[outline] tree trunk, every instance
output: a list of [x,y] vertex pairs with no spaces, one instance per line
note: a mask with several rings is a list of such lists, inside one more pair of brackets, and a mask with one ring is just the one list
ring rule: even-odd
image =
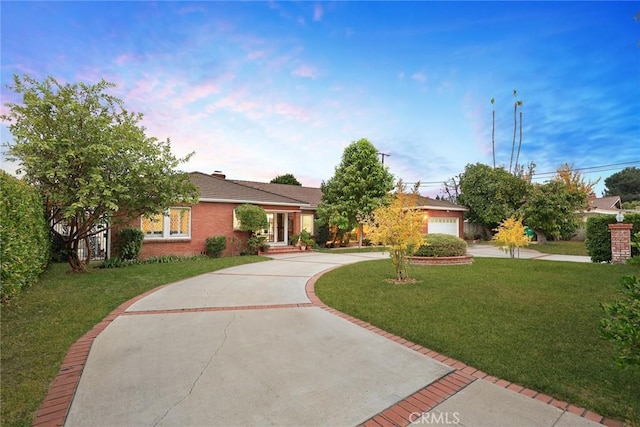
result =
[[358,223],[359,244],[359,248],[362,248],[363,236],[363,225],[361,222],[359,225]]
[[539,230],[534,230],[536,234],[536,237],[538,244],[547,244],[547,237],[545,233]]
[[87,271],[86,264],[79,259],[78,254],[78,240],[68,240],[66,245],[67,251],[67,259],[73,273],[83,273]]
[[84,262],[85,265],[89,265],[92,255],[90,243],[90,239],[89,237],[85,237],[84,240],[86,250],[86,254]]

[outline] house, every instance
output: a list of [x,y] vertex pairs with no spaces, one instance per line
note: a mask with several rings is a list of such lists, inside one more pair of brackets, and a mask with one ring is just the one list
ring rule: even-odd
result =
[[[204,253],[206,238],[222,235],[227,237],[227,246],[223,256],[237,255],[246,242],[247,234],[238,230],[239,225],[235,215],[235,208],[246,203],[260,206],[267,212],[268,228],[265,232],[270,247],[287,247],[291,236],[306,230],[312,235],[317,234],[314,225],[315,214],[322,197],[320,188],[227,179],[220,171],[209,174],[193,172],[189,174],[192,183],[197,186],[200,192],[199,203],[192,205],[178,205],[169,207],[165,213],[149,217],[142,217],[133,221],[130,225],[141,229],[145,235],[140,255],[141,259],[164,255],[194,255]],[[445,233],[463,237],[463,213],[467,209],[448,202],[421,197],[419,201],[419,208],[424,211],[423,233]]]
[[418,208],[423,211],[423,234],[433,234],[437,233],[448,234],[464,239],[464,212],[469,209],[443,200],[438,200],[427,197],[420,196],[418,202]]
[[608,196],[599,198],[593,193],[589,195],[587,209],[581,212],[583,225],[577,230],[575,235],[572,238],[572,240],[585,240],[586,234],[586,222],[589,217],[601,215],[615,215],[622,211],[622,204],[619,196]]
[[266,232],[267,240],[271,246],[286,246],[289,242],[289,237],[305,229],[314,234],[313,221],[316,208],[321,196],[320,189],[307,187],[283,188],[292,186],[228,180],[224,174],[217,172],[210,175],[200,172],[189,173],[190,181],[200,190],[199,203],[192,205],[179,205],[169,207],[165,213],[151,217],[141,217],[130,225],[141,229],[145,235],[140,257],[145,258],[169,254],[176,255],[196,255],[204,252],[206,237],[227,236],[227,247],[223,255],[237,255],[247,239],[247,234],[238,230],[239,225],[235,215],[235,208],[245,203],[259,206],[266,210],[269,226]]

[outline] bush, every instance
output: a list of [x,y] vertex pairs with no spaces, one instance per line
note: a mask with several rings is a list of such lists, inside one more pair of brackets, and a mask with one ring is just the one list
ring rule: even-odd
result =
[[145,260],[132,259],[128,260],[123,260],[118,257],[113,257],[104,261],[98,268],[117,268],[145,264],[160,264],[187,261],[194,261],[207,259],[207,257],[203,255],[186,256],[176,255],[160,255],[162,256],[151,257]]
[[635,276],[628,275],[622,277],[621,281],[623,288],[622,292],[625,296],[625,299],[609,304],[601,303],[601,307],[608,316],[600,321],[600,328],[602,337],[613,342],[617,350],[616,364],[621,367],[633,365],[640,365],[640,280]]
[[129,260],[136,259],[140,252],[144,238],[143,232],[139,229],[135,228],[125,228],[119,230],[117,233],[116,248],[115,247],[117,256],[124,261]]
[[266,242],[266,238],[263,236],[252,236],[247,239],[245,255],[257,255],[259,251],[265,251],[269,248],[269,244]]
[[[604,215],[600,216],[595,216],[587,218],[585,244],[590,257],[593,262],[611,262],[611,237],[608,225],[616,222],[615,216],[611,215]],[[640,232],[640,214],[630,213],[632,214],[625,214],[624,223],[632,223],[633,225],[631,232],[632,236],[636,233]],[[640,253],[640,248],[632,247],[632,256],[638,256]]]
[[205,251],[208,256],[213,257],[219,257],[222,252],[226,249],[226,245],[227,241],[226,236],[214,236],[206,238],[205,243]]
[[142,262],[137,259],[132,259],[124,260],[116,256],[105,260],[100,264],[99,268],[117,268],[141,264]]
[[433,257],[465,256],[467,252],[467,245],[465,241],[453,235],[435,233],[433,234],[427,234],[424,239],[424,243],[415,251],[414,256]]
[[24,288],[36,282],[39,276],[45,269],[49,262],[50,246],[50,233],[45,214],[43,201],[37,190],[22,181],[0,170],[0,300],[4,302],[16,295]]

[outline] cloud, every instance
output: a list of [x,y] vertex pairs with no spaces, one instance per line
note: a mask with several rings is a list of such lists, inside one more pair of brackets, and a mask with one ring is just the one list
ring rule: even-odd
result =
[[252,51],[247,54],[247,59],[252,60],[263,58],[265,55],[265,51],[263,50],[254,50],[256,51]]
[[316,79],[318,76],[318,72],[316,68],[312,66],[303,64],[294,69],[291,73],[293,76],[307,78]]
[[427,77],[424,73],[420,72],[415,72],[411,77],[412,79],[421,83],[425,83],[427,79]]
[[314,7],[313,14],[313,21],[317,21],[315,22],[321,21],[324,13],[324,11],[321,5],[320,4],[316,4]]

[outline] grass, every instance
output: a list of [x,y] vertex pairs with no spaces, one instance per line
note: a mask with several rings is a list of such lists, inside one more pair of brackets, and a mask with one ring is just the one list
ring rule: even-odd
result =
[[551,241],[546,244],[532,244],[527,248],[536,250],[543,253],[550,254],[570,255],[589,256],[584,241]]
[[0,372],[3,384],[0,391],[1,403],[1,426],[30,426],[34,415],[47,393],[50,383],[56,375],[66,352],[72,344],[122,303],[153,288],[189,277],[236,265],[264,260],[265,258],[248,256],[217,258],[161,264],[138,265],[116,269],[92,269],[88,274],[68,274],[68,264],[52,264],[38,283],[7,304],[2,306],[1,321],[2,346]]
[[478,258],[469,266],[412,267],[408,273],[419,283],[399,286],[387,283],[384,279],[396,277],[391,263],[387,260],[358,263],[328,272],[316,284],[316,294],[328,305],[409,340],[468,364],[489,374],[592,410],[604,416],[640,425],[640,367],[618,370],[613,363],[614,353],[612,345],[599,337],[598,321],[604,315],[598,303],[619,299],[619,279],[623,274],[640,274],[638,268],[626,265],[605,265],[531,260]]

